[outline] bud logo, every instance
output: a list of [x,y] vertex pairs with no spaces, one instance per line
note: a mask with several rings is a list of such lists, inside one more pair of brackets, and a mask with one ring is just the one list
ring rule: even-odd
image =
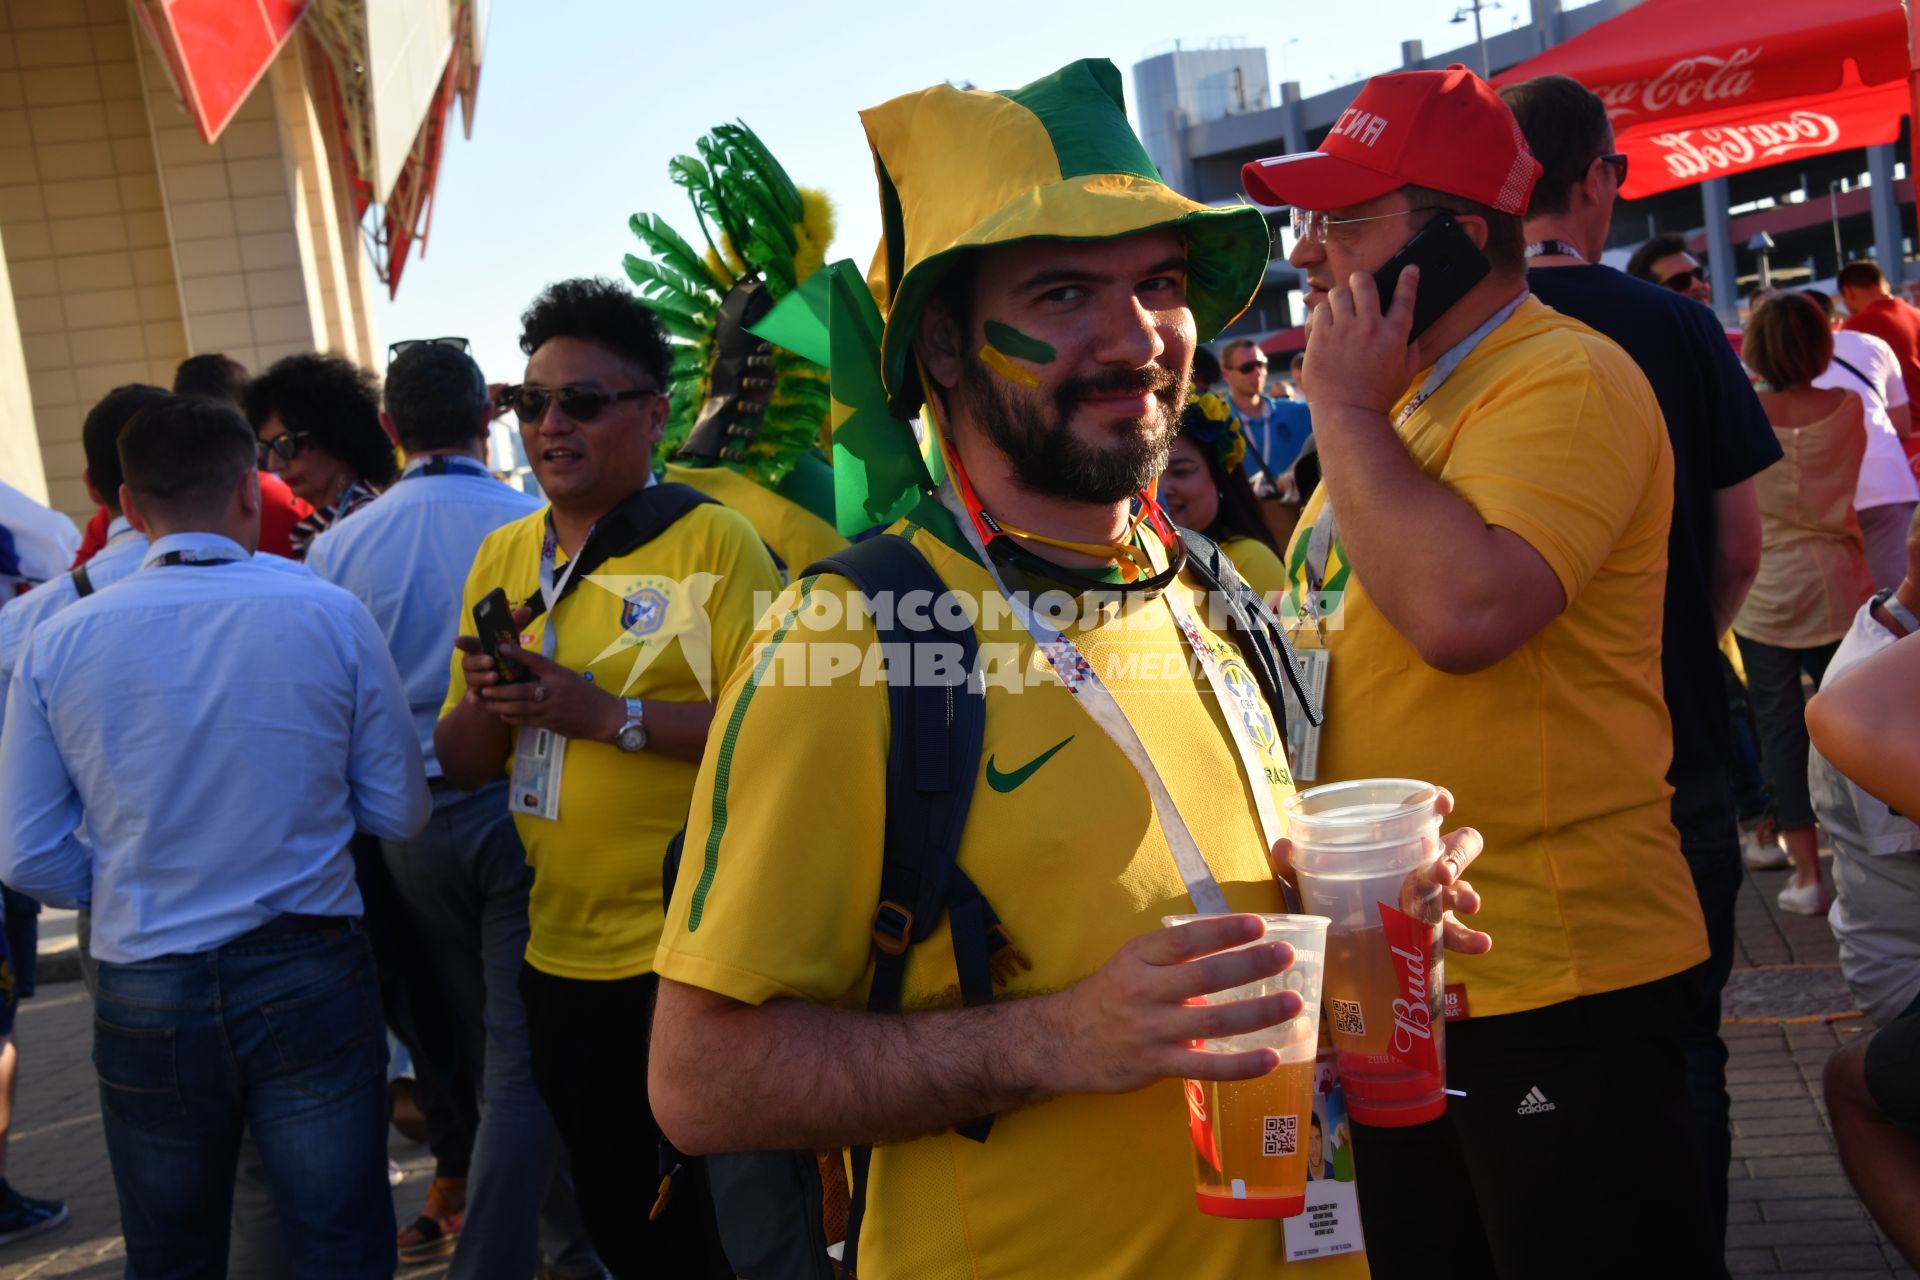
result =
[[1351,138],[1370,148],[1379,140],[1389,122],[1383,117],[1350,107],[1338,119],[1330,134]]
[[621,598],[620,631],[589,665],[596,665],[627,648],[633,650],[633,661],[620,694],[629,695],[644,672],[678,639],[684,660],[705,697],[713,697],[711,622],[705,605],[722,576],[701,571],[681,580],[654,575],[589,575],[587,581]]
[[1632,80],[1594,87],[1612,119],[1618,120],[1644,112],[1652,116],[1678,108],[1741,98],[1750,92],[1755,77],[1750,69],[1762,53],[1762,46],[1738,49],[1724,57],[1703,56],[1680,59],[1649,81]]
[[1394,1021],[1392,1047],[1394,1058],[1418,1071],[1438,1075],[1440,1071],[1439,1053],[1434,1037],[1431,991],[1440,978],[1440,964],[1437,953],[1436,929],[1381,901],[1377,906],[1390,951],[1398,994],[1392,1002]]
[[1698,130],[1685,130],[1654,135],[1647,141],[1666,152],[1662,157],[1674,178],[1691,180],[1717,172],[1727,172],[1774,159],[1799,150],[1820,151],[1835,148],[1841,137],[1840,125],[1831,116],[1803,109],[1778,120]]
[[1217,1143],[1210,1125],[1203,1084],[1188,1078],[1183,1082],[1190,1120],[1190,1132],[1196,1151],[1216,1170],[1222,1169],[1222,1165]]

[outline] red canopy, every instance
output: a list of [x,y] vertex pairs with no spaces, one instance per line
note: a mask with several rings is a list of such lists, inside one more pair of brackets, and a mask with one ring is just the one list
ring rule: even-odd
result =
[[1735,13],[1724,0],[1647,0],[1495,78],[1502,85],[1557,72],[1591,87],[1607,104],[1620,150],[1632,158],[1624,196],[1637,198],[1704,180],[1776,164],[1796,155],[1818,154],[1895,141],[1909,103],[1907,21],[1900,0],[1746,0]]
[[204,142],[214,143],[292,32],[311,0],[253,0],[244,4],[230,0],[142,0],[134,9],[162,54],[178,90],[190,108]]

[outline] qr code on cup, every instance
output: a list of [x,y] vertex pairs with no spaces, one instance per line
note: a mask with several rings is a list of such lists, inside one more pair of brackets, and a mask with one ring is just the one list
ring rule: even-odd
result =
[[1361,1004],[1357,1001],[1351,1001],[1334,998],[1330,1000],[1334,1029],[1337,1033],[1364,1037],[1366,1030]]
[[1296,1154],[1298,1149],[1298,1117],[1293,1115],[1263,1117],[1263,1157],[1289,1156]]

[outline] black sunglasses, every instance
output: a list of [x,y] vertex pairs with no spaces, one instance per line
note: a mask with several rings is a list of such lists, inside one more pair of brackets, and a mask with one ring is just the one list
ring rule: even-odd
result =
[[1629,157],[1623,153],[1607,153],[1596,158],[1596,162],[1606,163],[1614,168],[1617,186],[1624,186],[1627,179],[1629,167]]
[[277,455],[285,461],[292,461],[302,449],[301,442],[310,437],[311,433],[305,432],[286,432],[269,441],[264,441],[259,444],[259,457],[263,466],[269,454]]
[[453,348],[463,353],[470,352],[470,342],[467,338],[450,336],[430,339],[402,340],[389,344],[389,365],[400,356],[417,347],[430,346],[444,346]]
[[1247,361],[1231,366],[1233,370],[1243,374],[1251,373],[1256,370],[1268,367],[1268,361]]
[[1678,272],[1659,282],[1663,287],[1678,292],[1686,292],[1691,288],[1696,277],[1702,282],[1707,282],[1707,272],[1705,267],[1697,267]]
[[523,423],[536,423],[545,416],[549,403],[556,402],[562,413],[573,422],[583,424],[593,421],[611,402],[642,399],[662,394],[654,389],[632,389],[615,392],[607,392],[569,386],[556,390],[524,384],[504,388],[500,404],[511,409]]

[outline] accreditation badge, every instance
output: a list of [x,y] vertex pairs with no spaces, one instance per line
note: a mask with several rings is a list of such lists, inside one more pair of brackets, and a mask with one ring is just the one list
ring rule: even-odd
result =
[[1332,1048],[1322,1027],[1322,1043],[1317,1059],[1312,1114],[1308,1124],[1308,1178],[1304,1211],[1283,1221],[1287,1262],[1364,1252],[1349,1120]]
[[566,738],[545,728],[528,728],[519,733],[512,766],[509,806],[512,813],[549,820],[557,820]]

